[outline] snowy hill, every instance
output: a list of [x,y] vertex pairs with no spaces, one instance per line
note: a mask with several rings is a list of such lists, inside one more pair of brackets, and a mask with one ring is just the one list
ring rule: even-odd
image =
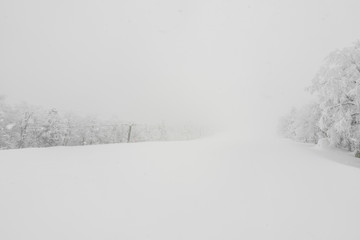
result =
[[167,240],[184,239],[188,240],[235,239],[317,240],[360,239],[360,169],[335,162],[328,158],[347,158],[346,154],[316,149],[312,146],[280,140],[254,144],[233,140],[207,139],[183,142],[125,144],[82,147],[61,147],[42,149],[9,150],[0,152],[0,239],[9,240],[60,240],[139,239]]

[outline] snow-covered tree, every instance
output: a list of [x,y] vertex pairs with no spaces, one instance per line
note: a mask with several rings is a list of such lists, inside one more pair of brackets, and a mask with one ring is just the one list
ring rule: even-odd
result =
[[339,147],[348,148],[350,151],[359,146],[360,100],[360,42],[356,42],[353,46],[335,51],[326,58],[325,62],[313,80],[313,84],[309,89],[311,93],[315,94],[318,98],[321,115],[319,122],[320,129],[327,134],[332,144]]
[[66,135],[66,125],[62,118],[56,109],[51,109],[48,113],[45,119],[46,119],[44,123],[41,126],[41,132],[39,135],[40,140],[43,146],[56,146],[63,145],[64,139]]
[[0,97],[0,149],[7,149],[11,148],[16,147],[16,143],[18,139],[17,129],[18,125],[18,121],[19,115],[16,110],[7,104],[6,105],[5,99],[4,97]]
[[360,42],[356,42],[350,47],[334,51],[326,58],[324,63],[313,80],[312,85],[308,88],[309,92],[317,97],[317,101],[298,110],[294,110],[286,117],[282,120],[281,127],[281,132],[284,136],[305,142],[316,142],[321,138],[327,138],[331,145],[340,148],[345,148],[351,151],[355,150],[360,150]]
[[318,104],[315,102],[306,105],[299,109],[293,108],[291,112],[281,120],[279,128],[280,133],[284,136],[298,141],[305,142],[317,143],[320,138],[324,137],[325,133],[323,133],[318,125],[321,113]]
[[[145,124],[137,124],[130,122],[119,121],[119,119],[105,120],[101,120],[95,117],[81,117],[74,114],[62,114],[55,109],[48,110],[30,105],[24,104],[13,106],[6,104],[4,99],[0,97],[0,149],[21,148],[31,147],[70,146],[114,143],[127,142],[177,140],[188,138],[189,132],[193,132],[194,137],[195,128],[187,129],[187,131],[181,131],[181,127],[176,127],[177,131],[171,131],[164,123],[151,125]],[[173,134],[178,132],[181,134]]]

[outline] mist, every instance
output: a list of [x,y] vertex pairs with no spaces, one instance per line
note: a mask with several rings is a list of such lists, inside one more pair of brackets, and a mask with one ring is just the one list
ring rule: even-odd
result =
[[156,240],[185,239],[208,240],[231,239],[303,240],[307,239],[360,240],[360,28],[360,0],[319,0],[315,1],[255,0],[0,0],[0,239],[52,240],[73,239],[80,240],[139,239]]
[[33,104],[86,114],[97,114],[101,116],[117,116],[122,119],[139,122],[195,123],[239,130],[247,134],[275,132],[278,118],[291,107],[310,98],[303,90],[309,85],[326,55],[337,48],[348,45],[360,37],[352,24],[360,21],[357,11],[360,5],[359,1],[300,1],[296,2],[282,1],[164,1],[93,1],[30,1],[20,0],[16,1],[0,1],[0,94],[6,95],[9,101],[25,101]]

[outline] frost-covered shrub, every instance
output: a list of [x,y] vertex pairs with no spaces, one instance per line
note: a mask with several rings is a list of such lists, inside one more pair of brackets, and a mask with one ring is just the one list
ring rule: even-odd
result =
[[326,149],[330,147],[330,144],[329,139],[325,138],[321,138],[320,140],[319,138],[317,145],[319,148]]
[[280,131],[282,135],[286,137],[291,138],[297,141],[313,143],[317,143],[318,139],[322,136],[321,131],[318,125],[319,120],[320,116],[320,112],[317,103],[312,103],[305,106],[298,110],[294,108],[289,115],[283,118],[280,127]]
[[353,46],[335,51],[329,55],[313,80],[312,84],[308,89],[311,93],[317,97],[317,102],[311,105],[306,106],[296,111],[291,113],[282,129],[286,129],[283,135],[299,141],[308,142],[315,142],[320,138],[328,138],[330,145],[352,151],[356,149],[360,149],[360,57],[360,42],[356,42]]
[[24,104],[16,106],[9,106],[4,100],[0,98],[0,149],[35,147],[67,146],[88,145],[114,143],[148,141],[182,140],[194,138],[199,138],[203,132],[196,126],[170,126],[163,124],[137,124],[120,121],[116,119],[108,120],[101,120],[94,117],[81,117],[71,114],[63,114],[54,109],[50,110],[46,110]]

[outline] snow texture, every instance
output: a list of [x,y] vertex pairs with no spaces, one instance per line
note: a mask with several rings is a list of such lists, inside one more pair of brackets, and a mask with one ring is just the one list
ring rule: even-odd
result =
[[240,239],[308,240],[313,239],[339,240],[360,240],[360,169],[328,160],[353,159],[344,152],[319,149],[311,145],[282,140],[273,140],[255,144],[216,138],[181,142],[159,142],[72,147],[59,147],[40,149],[6,150],[0,152],[0,239],[13,240],[51,240],[146,239],[160,240],[179,239],[197,240]]
[[319,148],[326,149],[330,148],[330,141],[326,138],[322,138],[321,140],[320,138],[317,144],[317,145]]

